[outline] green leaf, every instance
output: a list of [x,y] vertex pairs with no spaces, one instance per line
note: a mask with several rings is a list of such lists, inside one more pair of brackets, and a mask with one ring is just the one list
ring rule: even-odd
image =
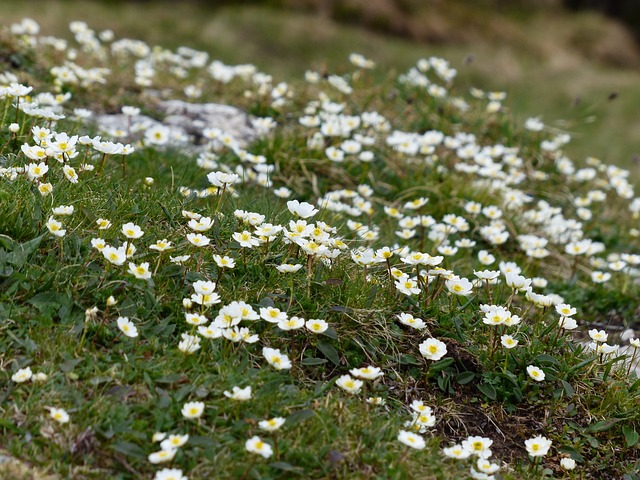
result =
[[119,441],[114,443],[112,447],[114,450],[127,456],[141,459],[145,459],[147,455],[143,449],[139,446],[133,443],[125,441]]
[[454,359],[450,357],[449,357],[436,362],[435,362],[429,366],[429,372],[432,373],[440,372],[450,366],[454,363]]
[[417,360],[415,356],[410,354],[402,354],[399,359],[399,364],[421,365],[421,361]]
[[155,383],[166,384],[170,384],[185,380],[188,378],[185,375],[177,373],[172,373],[174,374],[169,374],[165,376],[163,376],[155,380]]
[[487,383],[483,383],[483,384],[478,385],[478,389],[486,396],[490,399],[494,401],[497,397],[497,393],[496,390],[492,385]]
[[208,448],[212,448],[216,447],[216,442],[214,442],[213,438],[205,436],[189,436],[189,446],[196,446]]
[[90,379],[88,380],[89,384],[96,386],[100,384],[105,383],[112,381],[112,377],[108,376],[98,376]]
[[88,219],[91,224],[95,223],[97,218],[92,210],[86,207],[82,207],[78,210]]
[[568,455],[575,460],[580,463],[584,463],[585,461],[584,457],[576,450],[574,448],[566,446],[562,446],[557,450],[561,453]]
[[466,371],[468,372],[462,372],[456,376],[456,380],[458,384],[464,385],[469,383],[473,381],[475,377],[475,373]]
[[339,366],[340,362],[339,354],[335,348],[331,345],[325,342],[320,341],[317,343],[317,347],[334,365]]
[[302,365],[310,366],[319,365],[327,363],[327,359],[315,358],[304,358],[301,362]]
[[622,431],[625,437],[625,440],[627,447],[632,447],[637,444],[640,439],[640,435],[633,428],[628,426],[622,427]]
[[330,388],[334,385],[335,381],[338,378],[333,378],[335,379],[325,382],[321,381],[317,381],[315,384],[314,389],[314,398],[316,398],[320,397]]
[[573,396],[575,393],[575,392],[572,386],[567,381],[563,380],[561,380],[561,383],[566,394],[569,398]]
[[545,354],[541,354],[534,358],[534,363],[545,365],[550,365],[559,366],[559,362],[552,356]]
[[450,384],[450,377],[445,375],[446,376],[438,376],[437,378],[437,382],[438,386],[443,392],[447,392],[449,388]]
[[61,307],[61,295],[54,292],[45,292],[37,294],[28,301],[28,302],[39,310],[43,314],[48,314],[50,315]]
[[307,409],[303,410],[300,410],[293,413],[287,417],[286,421],[286,425],[293,426],[298,424],[314,416],[313,410]]
[[516,388],[520,386],[520,384],[517,377],[511,372],[507,371],[508,372],[500,373],[496,376],[503,378],[510,382]]
[[43,234],[33,239],[18,245],[14,247],[13,251],[7,257],[8,262],[12,264],[19,269],[27,262],[29,257],[34,253],[43,239]]
[[72,358],[66,360],[59,365],[59,368],[62,372],[67,373],[72,371],[77,365],[83,361],[83,359],[81,358]]
[[338,338],[337,332],[333,329],[331,328],[329,328],[323,332],[322,335],[326,336],[333,339],[337,340]]
[[9,277],[13,273],[14,269],[11,267],[7,265],[0,265],[0,276]]
[[618,419],[612,419],[608,420],[604,420],[588,426],[586,431],[592,433],[606,431],[622,420]]
[[575,365],[567,370],[567,374],[570,374],[579,369],[593,362],[597,359],[597,356],[593,356],[595,357],[590,358],[579,363]]
[[259,303],[259,305],[260,307],[269,308],[269,307],[274,308],[275,306],[275,304],[272,298],[268,297],[264,297]]
[[296,467],[286,462],[278,461],[280,462],[274,462],[270,464],[270,467],[280,470],[293,473],[302,474],[304,473],[304,471],[301,467]]

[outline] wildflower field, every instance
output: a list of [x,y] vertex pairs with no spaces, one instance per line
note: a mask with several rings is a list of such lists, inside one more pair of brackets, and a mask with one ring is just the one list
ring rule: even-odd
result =
[[[506,93],[456,87],[457,66],[440,57],[415,58],[415,65],[398,76],[376,72],[376,60],[352,52],[336,72],[308,70],[303,78],[280,78],[251,64],[229,65],[187,45],[171,50],[71,21],[69,40],[52,37],[26,18],[0,31],[0,478],[148,479],[401,479],[640,478],[640,380],[637,369],[640,289],[640,203],[628,171],[592,157],[571,159],[565,152],[572,136],[533,117],[517,124],[504,106]],[[162,106],[178,100],[185,109],[212,102],[235,106],[233,119],[216,126],[167,113]]]

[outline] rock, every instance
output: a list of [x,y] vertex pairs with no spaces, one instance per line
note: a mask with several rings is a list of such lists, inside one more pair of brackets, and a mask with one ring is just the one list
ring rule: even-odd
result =
[[159,102],[159,108],[166,114],[165,123],[171,126],[175,125],[186,129],[189,134],[201,135],[203,128],[217,128],[233,136],[240,142],[246,144],[258,138],[257,131],[252,125],[250,116],[245,112],[235,107],[212,103],[196,104],[175,100],[168,100]]
[[105,114],[96,116],[93,120],[100,131],[118,141],[135,142],[143,137],[143,132],[150,128],[161,126],[169,128],[173,139],[179,138],[178,144],[186,144],[190,146],[200,146],[206,142],[203,136],[203,131],[208,128],[218,129],[234,137],[240,147],[244,148],[261,136],[252,123],[252,117],[240,109],[231,106],[212,103],[199,104],[186,102],[179,100],[162,100],[154,104],[162,121],[143,115],[129,117],[123,114]]

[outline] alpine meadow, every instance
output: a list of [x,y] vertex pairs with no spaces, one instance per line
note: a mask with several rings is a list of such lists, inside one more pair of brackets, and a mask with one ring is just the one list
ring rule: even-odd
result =
[[201,48],[158,46],[71,19],[65,38],[53,35],[29,17],[0,28],[0,479],[242,479],[640,479],[640,251],[640,202],[630,170],[604,162],[596,150],[586,158],[568,154],[573,137],[544,114],[517,120],[503,91],[458,86],[459,64],[436,55],[423,55],[398,73],[380,67],[375,56],[346,51],[336,68],[309,66],[304,75],[283,77],[249,63],[223,62]]

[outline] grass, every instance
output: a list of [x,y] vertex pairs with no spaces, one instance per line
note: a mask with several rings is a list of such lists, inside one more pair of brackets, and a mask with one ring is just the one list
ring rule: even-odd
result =
[[[357,69],[345,60],[326,69],[344,74],[354,91],[344,95],[324,80],[317,84],[290,79],[288,100],[279,103],[271,90],[281,79],[261,89],[256,77],[222,84],[211,79],[205,69],[192,68],[184,79],[159,66],[152,85],[182,99],[186,84],[204,85],[201,101],[225,101],[277,122],[277,126],[246,149],[273,166],[267,177],[238,150],[213,144],[220,172],[241,174],[233,187],[213,188],[184,145],[157,147],[133,140],[135,151],[126,157],[100,154],[98,145],[74,148],[59,162],[47,151],[47,174],[33,180],[20,168],[31,163],[20,145],[34,145],[31,128],[45,125],[73,136],[97,133],[72,118],[74,107],[113,111],[127,103],[157,114],[134,77],[134,56],[121,58],[81,51],[75,61],[84,67],[107,66],[113,69],[105,84],[63,86],[72,96],[61,108],[68,118],[55,123],[33,117],[4,99],[0,141],[0,307],[1,415],[2,448],[17,460],[0,472],[15,478],[160,478],[163,467],[178,468],[190,478],[465,478],[478,459],[448,459],[442,449],[477,435],[489,439],[499,478],[638,478],[640,380],[623,353],[594,352],[585,343],[603,334],[588,331],[616,311],[625,327],[634,327],[630,306],[638,296],[638,250],[637,207],[623,171],[593,160],[568,168],[560,145],[541,147],[560,132],[553,126],[539,132],[524,130],[503,104],[489,112],[487,98],[472,98],[465,83],[445,82],[431,68],[428,79],[446,87],[444,98],[398,79],[395,71]],[[258,313],[270,307],[300,318],[325,320],[329,328],[318,334],[307,328],[287,330],[265,320],[235,319],[259,337],[256,343],[203,336],[185,313],[198,313],[213,322],[223,305],[244,301]],[[372,162],[365,162],[348,153],[344,162],[330,161],[325,147],[340,146],[345,137],[320,135],[320,149],[309,143],[319,128],[300,124],[304,109],[331,124],[330,104],[321,105],[322,92],[344,105],[344,114],[361,118],[347,138],[371,137]],[[49,67],[62,64],[61,54],[2,32],[3,58],[14,62],[20,81],[36,87],[28,96],[55,89]],[[319,211],[306,220],[319,228],[304,234],[315,241],[288,242],[282,232],[252,248],[242,246],[235,232],[261,233],[238,210],[264,215],[264,222],[294,231],[295,209],[273,189],[288,186],[292,198],[316,204]],[[190,435],[170,463],[159,465],[149,460],[161,447],[152,439],[156,432]],[[188,241],[190,211],[212,218],[208,246],[198,247]],[[91,242],[99,237],[114,248],[135,245],[136,249],[122,265],[111,264]],[[340,387],[342,375],[370,365],[381,368],[384,375],[355,387]],[[525,276],[515,282],[533,280],[538,300],[508,285],[510,266],[499,262],[515,262]],[[577,330],[561,327],[554,295],[576,308]],[[221,303],[206,306],[194,292],[198,281],[213,281]],[[524,442],[538,434],[553,442],[549,452],[540,457],[529,456]],[[412,265],[409,251],[430,253],[447,271]],[[413,135],[392,143],[403,132],[440,131],[448,140],[432,140],[432,150]],[[501,306],[512,324],[493,324],[480,305]],[[420,432],[425,448],[413,449],[397,439],[401,430]],[[278,371],[262,347],[278,348],[293,365]],[[414,418],[410,405],[418,399],[431,408],[435,422]],[[66,232],[60,237],[52,226],[53,207],[74,205],[72,216],[55,215]],[[483,269],[495,271],[500,283],[467,285]],[[430,354],[422,344],[431,337],[446,344],[446,355]],[[198,419],[182,414],[185,403],[203,401],[204,409]],[[284,417],[283,428],[271,433],[259,427],[260,420]],[[265,457],[248,450],[245,442],[255,435],[262,437]],[[145,233],[138,239],[126,238],[121,227],[131,221]],[[418,330],[397,321],[403,312],[425,321]],[[233,387],[252,387],[250,400],[229,399]],[[139,334],[131,338],[116,323],[119,317],[130,319]],[[128,264],[148,264],[149,278],[136,278]],[[78,170],[79,183],[71,183],[61,170],[64,162]],[[494,148],[486,155],[466,155],[465,144]],[[375,251],[387,245],[393,254],[388,261],[373,261]],[[280,17],[259,9],[248,15],[265,14],[266,33]],[[500,337],[508,332],[520,342],[514,349],[503,348]],[[581,238],[592,240],[589,253],[571,254]],[[229,255],[236,266],[223,270],[213,255]],[[287,263],[302,265],[296,273],[280,273],[275,267]],[[148,248],[165,238],[173,248],[163,253]],[[539,382],[526,372],[531,365],[540,368],[546,378]],[[67,423],[52,417],[53,408],[61,408],[70,415]],[[568,457],[579,463],[576,470],[565,470],[559,463]],[[50,181],[54,192],[43,196],[37,187]],[[611,277],[599,284],[591,274],[601,270]],[[525,234],[544,251],[523,247]],[[376,122],[364,113],[376,111],[389,121]],[[200,349],[187,353],[192,338],[200,338]],[[469,202],[495,208],[475,213]],[[109,229],[98,229],[100,217],[113,222]],[[416,290],[412,294],[402,293],[405,280]],[[405,239],[397,234],[402,228],[415,230]],[[496,258],[483,264],[481,249]],[[518,148],[511,158],[501,147]],[[190,255],[181,262],[170,261],[176,255]],[[392,42],[386,54],[405,44]],[[21,381],[27,367],[32,377]],[[610,333],[609,346],[619,341]]]

